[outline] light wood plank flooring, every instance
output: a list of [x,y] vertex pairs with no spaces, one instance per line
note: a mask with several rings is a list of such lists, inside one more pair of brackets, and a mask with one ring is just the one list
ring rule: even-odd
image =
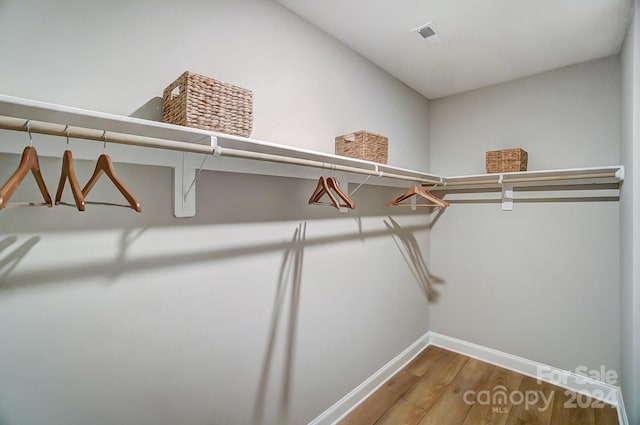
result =
[[[617,411],[613,406],[589,399],[548,383],[538,383],[536,379],[434,346],[429,346],[404,368],[390,379],[342,420],[338,425],[566,425],[618,425]],[[565,407],[573,402],[575,408]]]

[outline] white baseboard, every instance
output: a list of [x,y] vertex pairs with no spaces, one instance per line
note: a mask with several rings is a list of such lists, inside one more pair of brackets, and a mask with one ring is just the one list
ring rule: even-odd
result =
[[398,372],[424,349],[428,344],[428,333],[421,337],[410,346],[386,364],[361,384],[309,423],[308,425],[330,425],[335,423],[340,420],[394,375]]
[[[568,371],[546,365],[476,344],[429,331],[427,334],[428,338],[428,345],[434,345],[507,369],[568,389],[577,393],[582,393],[594,398],[607,402],[617,407],[620,425],[629,425],[624,405],[620,387],[606,383]],[[539,371],[545,372],[539,375]]]
[[[429,331],[361,384],[312,421],[307,425],[332,425],[340,420],[401,369],[418,354],[429,345],[434,345],[528,376],[543,380],[578,393],[582,393],[617,406],[619,425],[629,425],[620,388],[603,382],[568,371],[552,367],[533,361],[476,344]],[[545,372],[539,378],[539,371]]]

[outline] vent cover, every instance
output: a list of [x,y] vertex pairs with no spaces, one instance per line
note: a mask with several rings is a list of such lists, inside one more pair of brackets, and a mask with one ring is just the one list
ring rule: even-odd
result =
[[418,32],[422,37],[426,39],[427,38],[432,36],[436,34],[432,27],[430,26],[426,26],[419,29]]
[[438,44],[442,42],[442,41],[438,34],[434,24],[430,22],[426,24],[412,30],[414,32],[427,41],[431,44]]

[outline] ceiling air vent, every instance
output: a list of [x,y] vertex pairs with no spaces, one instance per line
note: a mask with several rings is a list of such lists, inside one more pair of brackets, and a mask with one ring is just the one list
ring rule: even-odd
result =
[[431,22],[426,24],[412,30],[414,32],[427,41],[431,44],[438,44],[442,42],[441,38],[438,36],[437,31],[434,24]]

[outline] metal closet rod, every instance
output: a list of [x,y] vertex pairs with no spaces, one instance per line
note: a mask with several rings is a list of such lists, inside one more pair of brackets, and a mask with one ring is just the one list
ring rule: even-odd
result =
[[[82,139],[102,142],[106,141],[112,143],[138,146],[156,148],[193,153],[210,154],[214,154],[214,148],[209,146],[149,137],[133,135],[115,132],[84,128],[80,127],[29,120],[29,131],[32,133],[51,135],[64,137],[68,136],[76,139]],[[0,119],[0,129],[19,131],[27,132],[27,120],[2,116]]]
[[[163,149],[185,152],[237,158],[303,166],[387,178],[426,184],[439,185],[443,184],[443,180],[436,180],[366,169],[319,161],[234,149],[219,146],[215,147],[197,144],[115,132],[29,120],[29,131],[34,133],[66,137],[105,142],[129,145]],[[19,131],[27,132],[26,120],[10,117],[0,116],[0,129]]]
[[452,182],[446,182],[445,186],[447,187],[471,185],[490,185],[515,183],[534,182],[556,181],[565,180],[575,180],[618,177],[616,171],[609,171],[611,172],[606,172],[586,174],[551,176],[533,176],[525,177],[509,178],[506,175],[500,182],[498,174],[495,180],[475,180]]

